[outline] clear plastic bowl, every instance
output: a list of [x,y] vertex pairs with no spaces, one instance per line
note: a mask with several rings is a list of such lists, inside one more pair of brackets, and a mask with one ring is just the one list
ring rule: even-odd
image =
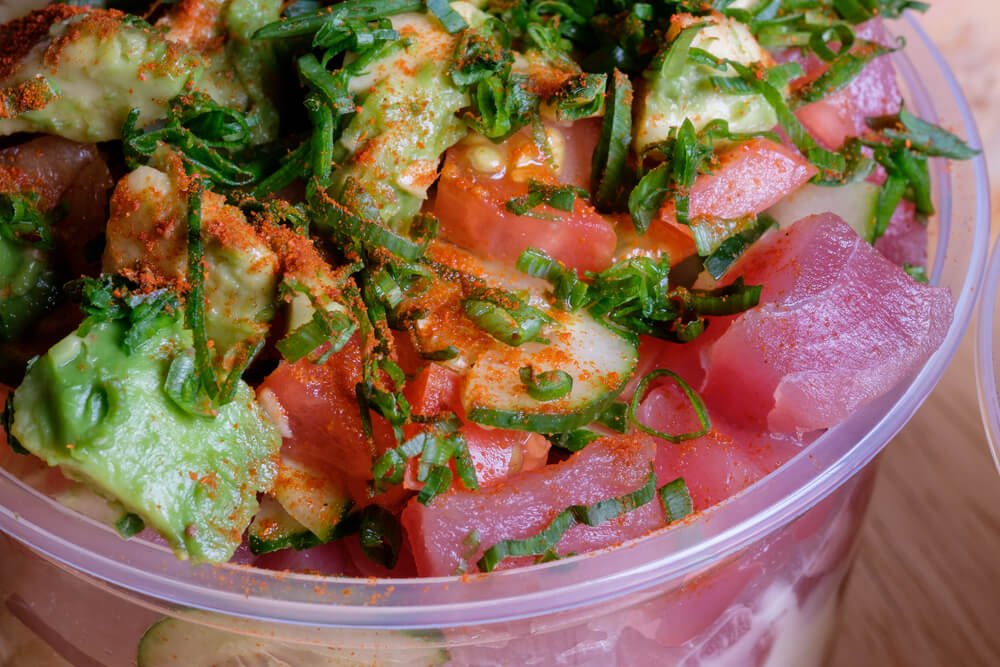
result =
[[[44,665],[42,654],[78,665],[131,665],[144,630],[163,616],[171,616],[145,638],[140,665],[218,665],[231,655],[270,654],[294,665],[356,664],[557,665],[816,665],[823,659],[834,626],[841,589],[874,476],[873,459],[910,418],[940,378],[968,325],[985,263],[989,231],[988,190],[982,158],[970,162],[932,165],[939,213],[931,233],[931,279],[950,288],[956,299],[955,319],[942,346],[911,381],[828,432],[772,475],[692,522],[609,551],[486,576],[408,580],[345,579],[276,573],[232,565],[193,567],[177,560],[164,548],[141,540],[123,541],[111,529],[85,518],[0,472],[0,529],[11,537],[0,536],[0,663]],[[895,56],[910,108],[979,144],[972,117],[955,80],[918,25],[909,17],[891,28],[910,42],[905,57]]]
[[978,316],[977,344],[976,349],[979,398],[985,427],[995,462],[1000,470],[1000,383],[1000,302],[997,297],[1000,293],[1000,240],[993,252],[984,282]]

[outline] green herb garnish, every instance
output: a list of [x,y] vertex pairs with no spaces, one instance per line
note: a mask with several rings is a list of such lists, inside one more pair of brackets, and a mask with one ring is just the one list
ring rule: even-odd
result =
[[637,490],[619,497],[599,501],[591,505],[572,505],[558,514],[545,529],[533,537],[522,539],[503,540],[487,549],[477,563],[478,568],[484,572],[490,572],[500,563],[507,558],[528,556],[542,556],[555,550],[559,542],[568,530],[576,525],[598,526],[634,510],[650,502],[656,495],[656,475],[651,471],[645,484]]
[[[711,429],[711,422],[705,405],[701,398],[687,382],[674,372],[666,369],[658,369],[644,376],[637,386],[629,407],[629,420],[639,430],[672,443],[677,444],[702,437],[709,433]],[[669,434],[652,428],[644,424],[638,419],[637,412],[652,382],[665,377],[671,379],[679,386],[685,395],[698,419],[701,428],[695,431],[678,434]]]
[[544,402],[557,400],[566,396],[572,391],[573,379],[567,372],[557,369],[536,373],[532,366],[526,366],[519,369],[519,376],[529,396],[537,401]]

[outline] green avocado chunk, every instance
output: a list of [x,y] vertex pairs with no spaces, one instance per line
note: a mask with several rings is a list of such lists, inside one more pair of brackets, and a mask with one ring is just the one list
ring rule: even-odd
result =
[[210,60],[182,43],[168,41],[160,31],[143,22],[119,13],[94,9],[54,22],[45,37],[31,49],[0,83],[0,122],[0,136],[21,132],[39,132],[58,135],[81,142],[109,141],[119,138],[123,123],[132,107],[140,110],[138,125],[142,126],[165,115],[167,101],[187,90],[200,89],[221,105],[242,109],[247,106],[247,92],[234,76],[204,75],[212,64]]
[[[350,89],[362,98],[359,108],[335,145],[334,162],[342,166],[333,173],[333,195],[339,198],[348,179],[356,180],[378,205],[382,221],[396,230],[404,231],[427,197],[427,190],[436,178],[441,154],[467,134],[467,128],[457,113],[468,104],[467,94],[454,84],[447,71],[456,37],[448,34],[432,17],[419,14],[404,14],[392,17],[393,26],[409,44],[401,51],[392,53],[367,68],[367,74],[353,78]],[[485,15],[466,3],[456,2],[452,7],[466,16],[467,22],[474,26]]]
[[54,305],[58,293],[56,274],[48,248],[51,244],[49,222],[37,208],[35,196],[16,193],[0,193],[0,342],[19,338],[42,315]]
[[55,274],[49,255],[45,250],[9,240],[0,235],[0,341],[17,339],[46,311],[52,307],[57,291]]
[[281,435],[256,403],[252,389],[240,380],[234,400],[220,407],[213,418],[193,416],[177,406],[163,389],[173,359],[192,348],[191,332],[182,327],[179,311],[159,315],[150,335],[128,353],[122,344],[126,328],[117,321],[98,323],[69,335],[32,364],[14,399],[13,434],[27,450],[121,505],[160,533],[171,545],[178,557],[201,561],[221,562],[230,559],[258,506],[256,494],[269,489],[276,474]]
[[225,49],[227,66],[221,74],[225,76],[232,70],[249,97],[248,121],[254,134],[254,143],[264,143],[277,137],[280,120],[278,112],[271,97],[279,86],[280,73],[273,45],[265,41],[252,42],[251,37],[257,29],[280,19],[283,4],[282,0],[232,0],[226,8],[224,16],[228,32],[228,38]]
[[739,94],[721,89],[712,78],[737,76],[730,67],[723,73],[689,58],[686,48],[704,50],[715,58],[734,61],[745,65],[770,64],[771,59],[743,23],[720,16],[696,17],[678,14],[672,26],[684,30],[674,37],[665,58],[657,58],[651,68],[644,74],[647,84],[639,111],[635,147],[638,152],[668,138],[671,128],[678,128],[688,118],[699,131],[714,120],[725,120],[733,133],[749,133],[769,131],[777,125],[777,114],[760,94]]

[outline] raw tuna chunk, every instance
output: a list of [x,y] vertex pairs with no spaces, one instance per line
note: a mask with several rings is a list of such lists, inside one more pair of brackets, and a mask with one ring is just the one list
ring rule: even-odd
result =
[[726,414],[735,424],[765,424],[776,432],[802,432],[834,426],[856,409],[882,395],[924,363],[942,341],[952,318],[952,300],[947,290],[918,284],[861,238],[837,216],[826,214],[805,218],[789,228],[764,238],[742,257],[730,274],[764,286],[760,306],[738,317],[711,349],[704,394],[712,409]]
[[904,200],[900,204],[895,211],[883,236],[876,242],[875,247],[887,258],[894,263],[901,266],[905,264],[917,266],[925,266],[927,259],[928,231],[926,226],[917,218],[914,203]]
[[[597,440],[564,462],[511,477],[505,483],[484,488],[478,492],[452,491],[435,499],[427,507],[412,500],[402,514],[402,522],[414,554],[419,576],[446,576],[464,569],[475,571],[477,561],[486,549],[503,540],[532,537],[542,531],[558,513],[573,504],[589,504],[635,491],[647,482],[655,452],[653,439],[620,436]],[[559,554],[580,553],[610,546],[645,534],[665,524],[661,504],[655,499],[630,513],[596,527],[576,526],[570,529],[556,547]],[[504,560],[498,567],[503,568],[531,563],[530,558]],[[478,531],[478,541],[469,538]]]
[[[765,139],[754,139],[728,149],[720,154],[711,174],[700,176],[691,189],[689,213],[691,219],[706,218],[733,220],[756,214],[774,205],[789,193],[800,187],[817,173],[817,169],[793,149]],[[669,223],[675,220],[674,204],[669,198],[659,216]]]
[[[664,441],[657,448],[655,467],[658,480],[668,480],[682,477],[687,483],[696,511],[704,510],[728,498],[766,476],[801,450],[801,443],[764,433],[741,429],[720,419],[714,419],[712,431],[706,436],[681,444],[674,444]],[[649,392],[641,403],[637,416],[642,423],[668,434],[679,434],[698,430],[699,424],[689,402],[675,383],[669,382],[656,387]]]
[[[476,474],[478,484],[482,486],[500,481],[513,474],[542,467],[546,464],[550,442],[540,434],[523,431],[483,427],[466,421],[459,390],[460,377],[452,371],[436,363],[429,363],[405,386],[404,393],[410,404],[413,414],[430,417],[451,411],[463,420],[460,431],[466,442]],[[405,488],[417,490],[424,486],[417,479],[418,456],[409,460],[404,484]],[[456,475],[453,480],[453,488],[459,488],[463,485]],[[415,436],[418,429],[406,432],[407,437]]]
[[[866,118],[897,114],[901,106],[902,99],[895,72],[889,54],[873,59],[846,87],[832,93],[821,100],[801,107],[796,113],[800,121],[820,143],[832,149],[840,148],[846,139],[864,134],[868,130]],[[858,26],[855,32],[858,39],[891,46],[892,40],[883,23],[877,19]],[[829,67],[817,59],[805,61],[806,75],[802,82],[813,80]]]

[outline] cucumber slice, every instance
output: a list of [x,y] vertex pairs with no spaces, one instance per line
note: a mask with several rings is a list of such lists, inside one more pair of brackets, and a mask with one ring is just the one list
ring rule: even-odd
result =
[[[432,644],[443,639],[439,632],[423,633],[376,631],[364,632],[362,643],[357,632],[346,630],[329,630],[312,637],[312,642],[321,637],[324,644],[345,644],[344,648],[329,648],[322,646],[296,645],[272,639],[233,633],[174,618],[164,618],[149,628],[140,640],[137,656],[138,667],[283,667],[290,666],[329,667],[383,665],[431,666],[444,664],[450,657],[447,651]],[[360,642],[363,648],[355,648]]]
[[259,509],[248,530],[248,544],[252,553],[258,555],[289,548],[300,550],[322,543],[314,534],[289,515],[279,503],[271,497],[265,496],[261,500]]
[[[570,431],[588,425],[619,394],[636,369],[637,347],[635,342],[612,330],[584,311],[569,313],[553,310],[546,313],[558,321],[548,335],[551,344],[528,343],[519,347],[499,347],[482,354],[466,377],[462,392],[462,401],[470,420],[487,426],[547,433]],[[519,375],[520,368],[530,365],[536,373],[558,370],[568,373],[573,379],[572,391],[557,400],[541,402],[531,397]]]
[[870,238],[876,215],[880,186],[866,181],[834,187],[828,187],[811,184],[804,185],[767,211],[784,229],[806,216],[829,212],[837,215],[850,225],[862,238]]
[[345,482],[339,473],[326,466],[322,468],[282,456],[278,474],[272,493],[275,499],[292,519],[314,535],[321,544],[333,539],[336,527],[352,506],[351,498]]

